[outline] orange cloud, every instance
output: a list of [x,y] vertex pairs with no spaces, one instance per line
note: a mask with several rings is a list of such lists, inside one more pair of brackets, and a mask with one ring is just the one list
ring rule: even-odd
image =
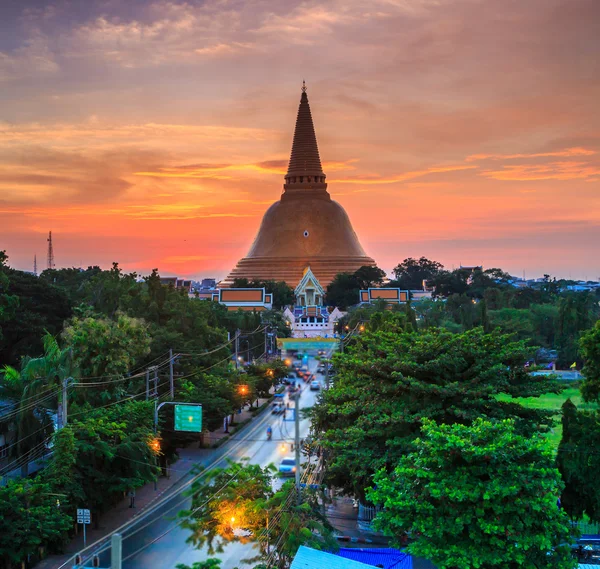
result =
[[453,165],[451,166],[441,166],[431,167],[424,170],[419,170],[407,172],[399,175],[386,177],[364,176],[358,176],[350,178],[341,178],[331,181],[337,183],[358,184],[379,185],[396,183],[432,174],[476,169],[478,166],[462,165]]
[[542,157],[564,157],[589,156],[597,154],[597,152],[593,150],[580,147],[576,147],[572,148],[569,148],[559,151],[541,153],[523,154],[475,154],[468,156],[465,160],[468,162],[484,160],[522,159],[523,158],[528,159]]
[[187,204],[156,204],[154,205],[128,205],[119,210],[113,210],[114,213],[120,213],[127,217],[149,220],[180,220],[227,217],[253,217],[254,214],[230,212],[211,212],[203,211],[204,206]]
[[[270,160],[253,163],[232,164],[228,163],[202,164],[204,163],[159,168],[157,171],[147,171],[135,172],[134,175],[141,176],[163,178],[200,178],[233,179],[229,176],[218,174],[218,172],[226,171],[249,172],[262,172],[278,174],[283,176],[287,173],[288,159],[280,159],[276,160]],[[327,161],[323,162],[323,167],[325,171],[336,171],[348,169],[356,169],[352,164],[357,160],[350,160],[346,161]]]
[[529,164],[509,165],[503,166],[502,170],[489,170],[482,172],[483,176],[497,180],[510,181],[564,180],[575,180],[577,179],[586,180],[600,174],[600,168],[588,164],[583,162],[554,162],[546,164]]

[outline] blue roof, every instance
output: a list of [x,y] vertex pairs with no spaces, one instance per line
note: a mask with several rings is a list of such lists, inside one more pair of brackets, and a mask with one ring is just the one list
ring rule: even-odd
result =
[[375,566],[381,565],[384,569],[412,569],[412,560],[411,556],[397,549],[389,548],[375,549],[377,548],[341,548],[337,554],[342,557],[368,565]]
[[341,558],[337,555],[322,551],[317,550],[301,545],[292,562],[290,569],[369,569],[369,566],[359,562]]

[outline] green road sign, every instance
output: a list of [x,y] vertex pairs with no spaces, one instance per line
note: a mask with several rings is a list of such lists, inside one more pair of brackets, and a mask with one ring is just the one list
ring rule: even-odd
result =
[[175,405],[175,431],[199,432],[198,433],[202,432],[202,405]]

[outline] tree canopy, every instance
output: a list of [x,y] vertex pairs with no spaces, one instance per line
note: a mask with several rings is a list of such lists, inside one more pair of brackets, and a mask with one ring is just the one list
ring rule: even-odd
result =
[[499,419],[514,417],[518,431],[529,435],[536,430],[546,430],[552,422],[550,413],[539,409],[528,409],[516,403],[498,401],[495,396],[505,392],[513,397],[534,396],[562,388],[543,377],[529,376],[523,366],[528,356],[528,350],[522,342],[516,342],[496,331],[486,335],[481,328],[455,335],[438,329],[429,329],[417,334],[402,330],[406,320],[394,325],[393,314],[389,314],[374,332],[367,329],[340,354],[334,356],[336,375],[333,387],[323,392],[321,401],[314,409],[315,429],[326,452],[327,478],[330,483],[360,497],[370,484],[373,473],[382,467],[391,469],[402,455],[410,451],[424,419],[431,419],[443,424],[470,424],[479,417]]
[[570,528],[566,514],[556,505],[562,485],[548,442],[539,437],[522,436],[511,419],[491,422],[478,417],[471,425],[440,425],[428,420],[423,421],[421,436],[414,441],[414,452],[401,458],[391,473],[382,468],[374,478],[375,487],[369,492],[369,498],[383,508],[376,518],[375,526],[393,537],[396,544],[400,545],[407,534],[413,538],[407,549],[410,553],[430,559],[439,569],[572,569],[577,565],[570,552]]

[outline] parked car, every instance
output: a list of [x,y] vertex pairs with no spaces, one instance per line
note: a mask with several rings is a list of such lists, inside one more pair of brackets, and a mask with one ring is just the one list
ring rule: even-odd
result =
[[279,473],[283,476],[294,476],[296,471],[296,463],[295,458],[291,457],[287,457],[281,460],[279,467]]
[[320,390],[320,384],[318,380],[313,380],[310,385],[310,390],[312,391],[316,391]]

